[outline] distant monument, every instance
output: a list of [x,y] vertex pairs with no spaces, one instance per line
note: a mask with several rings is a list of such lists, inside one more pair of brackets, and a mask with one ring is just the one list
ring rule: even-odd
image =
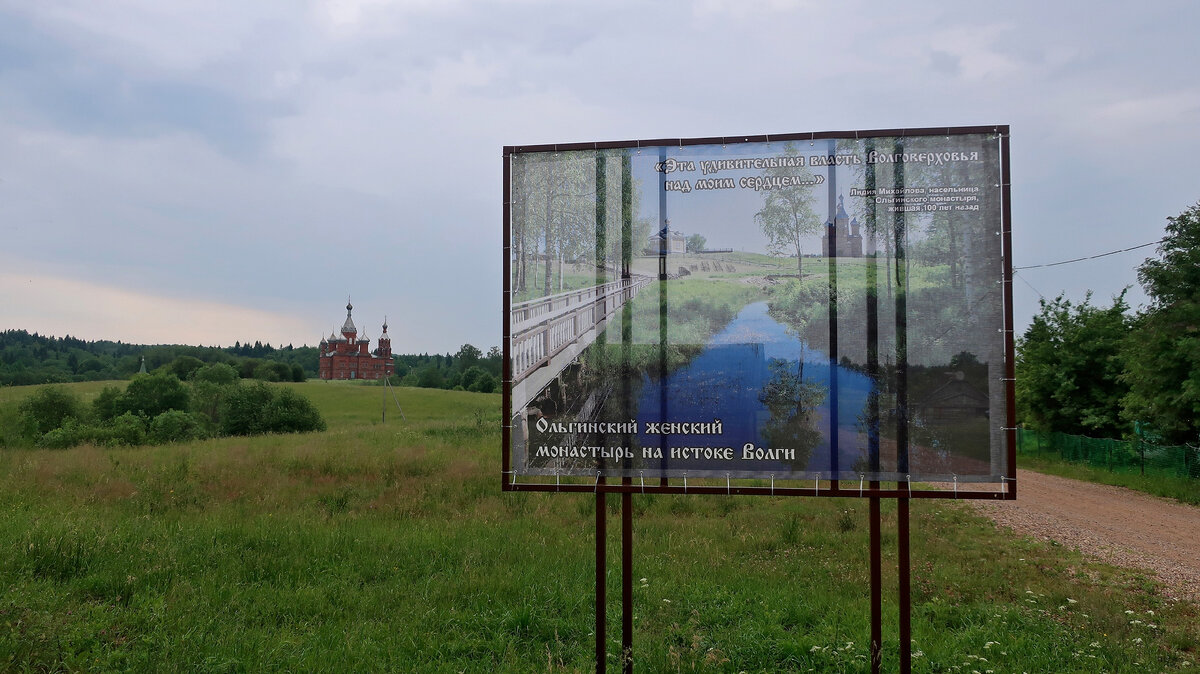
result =
[[822,239],[822,249],[824,257],[830,257],[830,246],[831,234],[835,247],[834,252],[836,257],[849,257],[858,258],[863,257],[863,239],[857,219],[851,219],[844,208],[844,197],[839,195],[838,206],[833,223],[826,222],[826,235]]
[[332,333],[328,338],[322,338],[319,347],[319,377],[324,380],[342,380],[363,379],[376,380],[394,375],[394,366],[386,317],[382,326],[383,331],[377,349],[370,351],[370,340],[366,337],[359,337],[351,316],[353,307],[349,300],[346,306],[347,315],[339,337]]

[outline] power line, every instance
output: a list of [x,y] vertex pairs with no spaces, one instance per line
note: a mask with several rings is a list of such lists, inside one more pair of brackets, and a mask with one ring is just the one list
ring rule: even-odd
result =
[[1048,267],[1063,265],[1081,261],[1089,260],[1139,249],[1161,243],[1164,239],[1163,239],[1131,247],[1090,256],[1077,258],[1058,262],[1035,265],[1017,267],[1013,267],[1013,271],[1018,270]]

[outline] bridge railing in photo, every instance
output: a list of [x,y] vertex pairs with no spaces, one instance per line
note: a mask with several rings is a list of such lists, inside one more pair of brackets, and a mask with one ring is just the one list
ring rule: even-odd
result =
[[557,355],[592,331],[618,310],[642,288],[652,281],[652,277],[641,275],[511,305],[511,338],[512,376],[514,382],[519,382],[536,369],[550,363]]

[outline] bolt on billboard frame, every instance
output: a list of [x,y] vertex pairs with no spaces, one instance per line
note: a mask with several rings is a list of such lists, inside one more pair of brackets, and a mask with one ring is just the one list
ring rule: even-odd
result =
[[994,125],[504,147],[504,262],[503,489],[517,491],[702,493],[1015,499],[1015,458],[1009,129]]

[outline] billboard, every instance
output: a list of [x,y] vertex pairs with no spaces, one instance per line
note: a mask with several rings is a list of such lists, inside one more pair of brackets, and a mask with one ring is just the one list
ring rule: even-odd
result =
[[701,478],[769,480],[1000,482],[1013,476],[1012,399],[1007,126],[843,132],[505,148],[504,467],[507,485],[526,475],[543,484],[569,477],[654,479],[656,485]]

